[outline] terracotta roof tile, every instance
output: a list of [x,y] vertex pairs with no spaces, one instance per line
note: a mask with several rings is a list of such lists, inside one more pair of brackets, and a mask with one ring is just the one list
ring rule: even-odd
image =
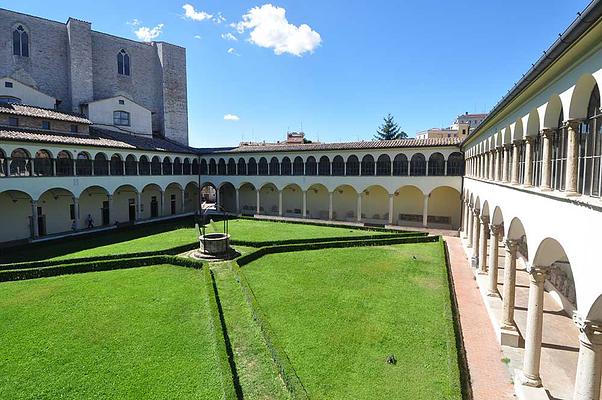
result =
[[49,119],[80,123],[85,124],[91,124],[91,121],[81,115],[67,113],[49,109],[19,104],[0,104],[0,113],[12,114],[15,115],[26,116]]

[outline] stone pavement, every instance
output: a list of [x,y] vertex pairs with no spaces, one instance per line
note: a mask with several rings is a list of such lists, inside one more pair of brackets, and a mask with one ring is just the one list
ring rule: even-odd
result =
[[514,399],[514,391],[510,374],[508,368],[502,363],[503,355],[494,330],[483,302],[466,255],[459,237],[444,237],[448,249],[451,272],[458,309],[459,317],[470,377],[473,397],[474,400],[507,400]]

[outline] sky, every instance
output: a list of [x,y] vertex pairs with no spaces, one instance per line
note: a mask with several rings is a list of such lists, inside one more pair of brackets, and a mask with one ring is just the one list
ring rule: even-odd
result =
[[143,41],[158,40],[176,44],[187,48],[187,71],[189,134],[190,144],[197,147],[235,146],[242,141],[276,141],[285,139],[287,131],[304,131],[308,139],[323,142],[371,140],[386,113],[391,113],[410,138],[420,130],[451,125],[458,114],[489,111],[588,4],[587,0],[494,0],[490,1],[384,0],[227,1],[219,0],[72,1],[22,0],[18,2],[0,0],[0,7],[64,22],[71,16],[91,22],[94,30]]

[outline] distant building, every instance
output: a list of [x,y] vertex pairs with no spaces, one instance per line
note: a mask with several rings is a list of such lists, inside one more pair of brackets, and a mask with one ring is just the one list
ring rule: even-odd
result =
[[452,125],[446,128],[433,128],[416,133],[416,139],[441,138],[446,138],[457,137],[464,138],[470,131],[475,129],[486,118],[488,114],[484,113],[474,114],[465,113],[458,116]]

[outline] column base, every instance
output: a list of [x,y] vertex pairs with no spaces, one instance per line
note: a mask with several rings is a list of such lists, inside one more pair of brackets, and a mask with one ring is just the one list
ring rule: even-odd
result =
[[550,398],[548,394],[545,389],[541,385],[537,387],[526,385],[523,382],[524,376],[522,370],[515,370],[514,375],[514,386],[516,397],[520,400],[549,400]]
[[500,298],[501,297],[499,293],[500,292],[494,291],[496,292],[490,291],[488,291],[487,294],[488,297],[496,298]]
[[471,266],[473,269],[477,269],[478,267],[478,256],[472,256],[470,262],[471,260]]
[[512,326],[506,326],[502,325],[500,328],[500,344],[503,345],[516,348],[520,348],[523,347],[523,340],[519,332],[516,327]]
[[579,193],[575,191],[568,191],[564,193],[565,197],[575,197],[580,196],[580,193]]
[[486,270],[482,270],[484,269],[479,268],[478,273],[480,275],[488,275],[488,271]]
[[548,186],[544,187],[542,186],[541,188],[540,186],[540,191],[543,192],[548,192],[552,191],[552,188],[550,187],[546,187]]
[[542,382],[540,377],[538,376],[534,376],[534,377],[526,375],[524,371],[516,370],[515,373],[515,377],[519,381],[521,385],[535,388],[539,388],[542,387]]

